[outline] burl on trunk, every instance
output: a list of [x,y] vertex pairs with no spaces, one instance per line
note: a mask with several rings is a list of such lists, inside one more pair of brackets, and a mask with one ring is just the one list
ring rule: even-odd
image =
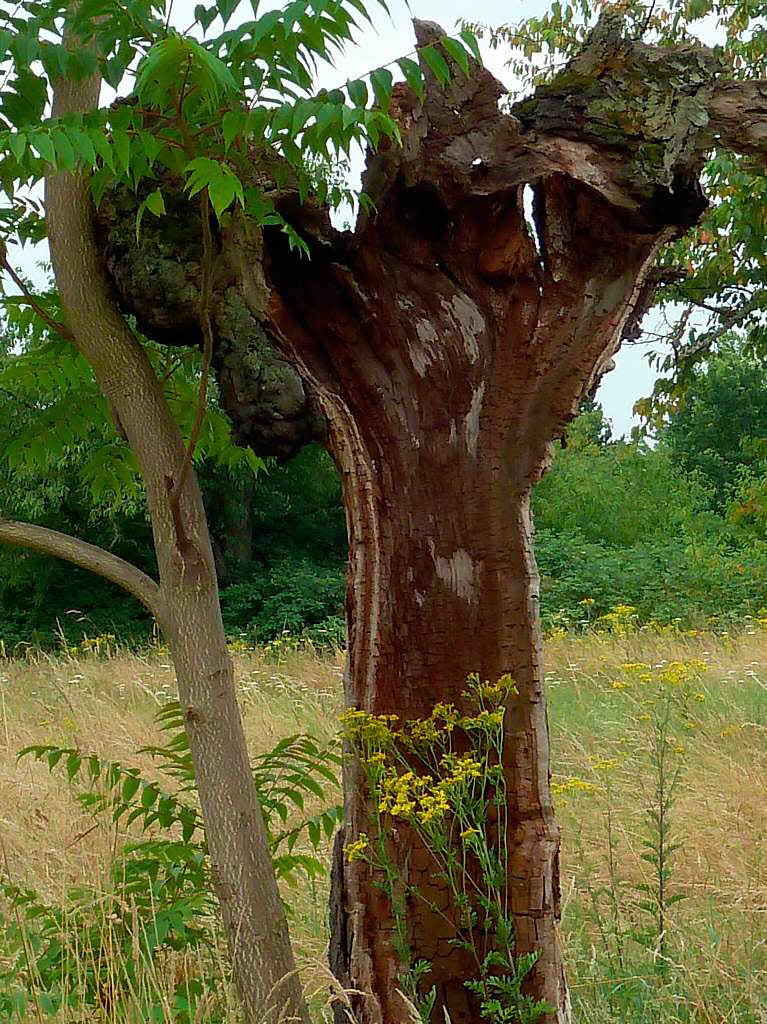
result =
[[[348,596],[349,646],[346,697],[349,706],[405,719],[428,714],[439,700],[460,704],[469,672],[493,680],[508,672],[518,685],[506,711],[505,777],[509,796],[507,889],[515,923],[517,952],[540,952],[527,989],[556,1008],[552,1021],[569,1022],[570,1008],[556,931],[559,911],[558,836],[550,794],[547,723],[542,677],[537,574],[532,548],[530,490],[545,469],[551,445],[648,301],[647,276],[660,246],[694,222],[706,206],[696,179],[713,129],[715,67],[709,52],[697,48],[657,49],[621,38],[619,22],[603,18],[585,48],[557,80],[505,114],[498,106],[504,90],[479,67],[441,88],[429,75],[423,103],[400,85],[393,100],[403,142],[370,157],[364,185],[374,204],[349,234],[332,230],[327,213],[283,187],[278,207],[309,241],[311,260],[290,252],[285,236],[235,219],[220,235],[213,310],[222,396],[242,441],[258,446],[264,418],[256,411],[275,374],[264,372],[264,352],[275,352],[299,372],[289,389],[292,403],[265,432],[283,453],[313,431],[319,408],[327,424],[327,442],[343,475],[350,546]],[[364,862],[335,861],[333,965],[363,1024],[396,1024],[409,1018],[399,994],[390,913]],[[196,338],[195,310],[176,252],[160,237],[165,221],[146,227],[137,251],[132,227],[108,205],[101,217],[102,237],[121,297],[153,335]],[[439,916],[414,903],[410,917],[412,956],[433,963],[426,987],[437,985],[437,1017],[445,1007],[453,1024],[478,1019],[463,982],[473,975]],[[403,885],[423,885],[435,871],[427,852],[403,832],[396,851]],[[365,787],[354,765],[347,769],[345,841],[368,829]],[[416,22],[418,42],[439,44],[440,28]],[[162,280],[162,323],[151,287]]]

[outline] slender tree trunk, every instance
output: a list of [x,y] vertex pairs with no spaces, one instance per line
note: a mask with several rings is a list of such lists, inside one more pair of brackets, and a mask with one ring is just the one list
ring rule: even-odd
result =
[[[187,474],[177,505],[170,499],[185,457],[184,444],[148,358],[115,305],[94,238],[89,184],[85,179],[62,173],[47,179],[46,210],[53,267],[64,311],[78,348],[89,362],[139,463],[146,488],[160,578],[154,610],[172,652],[212,864],[213,882],[221,907],[235,977],[248,1024],[308,1020],[289,940],[287,923],[273,871],[267,837],[254,786],[221,617],[212,550],[200,491],[193,470]],[[61,81],[56,87],[53,115],[64,115],[96,106],[101,82],[94,78],[83,82]]]

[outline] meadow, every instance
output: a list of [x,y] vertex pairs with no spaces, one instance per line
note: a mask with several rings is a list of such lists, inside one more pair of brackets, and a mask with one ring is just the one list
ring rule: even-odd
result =
[[[603,633],[554,633],[546,643],[553,782],[562,835],[562,921],[576,1020],[588,1024],[612,1021],[724,1024],[767,1024],[767,634],[758,622],[732,635],[636,628],[619,612]],[[205,980],[223,973],[220,937],[203,904],[197,910],[205,940],[140,950],[140,922],[131,892],[117,881],[113,865],[137,829],[75,797],[80,780],[31,757],[16,759],[20,747],[51,743],[138,767],[146,780],[160,779],[156,757],[137,751],[166,742],[154,717],[174,694],[172,667],[161,648],[128,654],[103,637],[59,653],[0,660],[0,867],[4,888],[0,903],[0,980],[0,1020],[44,1022],[236,1021],[225,982],[209,991]],[[308,732],[324,743],[335,735],[341,710],[342,652],[321,652],[305,644],[279,641],[255,651],[234,644],[242,712],[253,755],[272,749],[284,736]],[[331,1020],[325,965],[327,879],[321,874],[284,886],[294,940],[317,1023]],[[70,913],[82,945],[59,957],[60,984],[54,999],[42,979],[52,931],[67,932]],[[104,966],[88,960],[109,955],[111,941],[115,963],[134,947],[133,967],[110,988],[103,981]],[[101,988],[85,1007],[75,997],[80,981],[101,970]],[[327,859],[329,843],[315,836],[318,856]],[[12,970],[26,999],[10,991]],[[197,998],[178,1001],[185,985]],[[161,823],[153,824],[149,837],[162,835]]]

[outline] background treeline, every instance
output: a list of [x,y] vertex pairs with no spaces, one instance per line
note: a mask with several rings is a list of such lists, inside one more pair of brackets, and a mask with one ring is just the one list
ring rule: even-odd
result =
[[[767,372],[764,361],[730,343],[708,358],[683,393],[667,403],[652,440],[613,441],[599,406],[587,406],[569,430],[534,498],[544,624],[572,627],[595,620],[619,604],[632,605],[639,622],[677,623],[686,628],[742,621],[767,605]],[[227,445],[225,424],[213,420],[200,472],[215,543],[226,628],[231,635],[264,642],[285,631],[338,642],[343,640],[345,528],[338,475],[327,453],[314,446],[287,463],[259,468],[253,461],[221,455]],[[85,537],[152,570],[151,536],[140,497],[131,486],[132,467],[104,412],[83,418],[83,407],[97,408],[101,401],[86,373],[79,378],[71,360],[48,359],[48,378],[28,380],[7,344],[0,377],[0,510]],[[0,547],[0,638],[8,651],[20,644],[53,645],[58,639],[113,634],[122,642],[141,642],[150,634],[150,625],[139,606],[103,580],[44,556]],[[61,427],[68,414],[76,426]]]

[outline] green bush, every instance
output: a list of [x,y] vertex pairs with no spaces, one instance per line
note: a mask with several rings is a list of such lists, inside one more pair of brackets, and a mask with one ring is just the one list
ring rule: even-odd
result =
[[222,589],[221,600],[225,627],[230,634],[243,633],[259,641],[269,640],[286,631],[295,634],[320,626],[342,615],[344,598],[344,568],[340,563],[319,564],[308,557],[292,557],[286,556],[270,566],[251,565],[240,581]]
[[[537,537],[536,549],[541,579],[541,608],[544,625],[560,624],[570,626],[585,624],[606,613],[617,603],[635,606],[639,623],[654,621],[664,624],[678,621],[680,625],[689,626],[740,621],[767,605],[767,546],[763,543],[740,549],[721,547],[711,543],[695,544],[678,537],[655,537],[629,547],[619,548],[589,541],[581,536],[541,532]],[[594,604],[583,605],[589,598]]]

